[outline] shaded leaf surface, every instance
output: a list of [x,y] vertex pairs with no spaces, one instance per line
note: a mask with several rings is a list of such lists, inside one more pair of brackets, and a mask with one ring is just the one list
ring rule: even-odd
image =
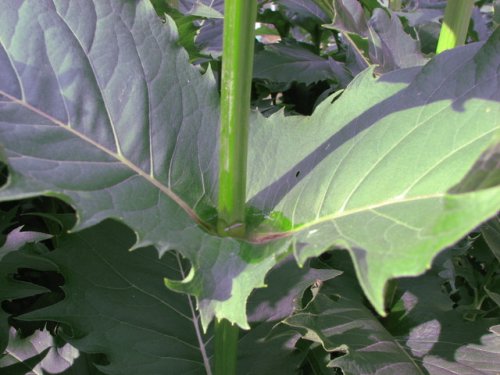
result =
[[[41,263],[51,263],[51,269],[43,269],[60,272],[65,278],[64,290],[66,297],[60,303],[23,315],[21,319],[38,320],[53,320],[61,323],[65,339],[80,350],[85,352],[105,354],[111,364],[102,370],[110,374],[131,374],[135,373],[152,374],[161,373],[163,369],[171,367],[182,373],[205,373],[201,346],[208,338],[198,340],[195,328],[196,319],[190,308],[188,296],[168,291],[161,282],[163,276],[180,278],[178,260],[170,253],[160,260],[154,248],[147,248],[132,252],[128,252],[134,241],[134,234],[122,224],[108,221],[72,235],[61,237],[59,250],[40,255],[28,250],[21,252]],[[19,261],[18,251],[10,254],[6,259],[12,258],[11,266],[7,263],[2,262],[2,274],[15,272],[15,260]],[[12,294],[18,289],[12,284]]]
[[339,82],[344,86],[352,79],[342,63],[337,62],[331,58],[327,59],[321,57],[297,43],[280,44],[269,45],[263,50],[256,54],[254,64],[254,78],[266,79],[275,82],[291,82],[295,81],[308,84],[323,80],[335,80]]
[[489,318],[465,319],[468,308],[465,304],[466,300],[455,306],[445,291],[443,285],[442,272],[438,274],[439,270],[451,260],[456,250],[452,249],[444,253],[437,258],[434,267],[424,275],[416,279],[402,279],[399,283],[399,287],[403,292],[399,300],[393,308],[391,314],[386,322],[386,326],[405,343],[412,355],[419,358],[424,366],[431,375],[458,374],[494,374],[493,369],[498,369],[500,337],[497,332],[498,328],[494,326],[500,322],[497,314]]
[[334,0],[334,16],[332,24],[327,26],[333,28],[345,33],[352,33],[357,34],[363,37],[368,37],[368,25],[365,18],[363,9],[360,3],[354,0]]
[[491,250],[500,263],[500,219],[498,216],[493,218],[488,222],[483,225],[482,229],[482,233]]
[[[49,261],[36,259],[27,254],[19,254],[15,251],[28,243],[46,239],[50,236],[43,233],[31,232],[21,232],[20,228],[16,228],[7,235],[6,241],[0,250],[0,268],[1,272],[0,285],[0,300],[8,300],[27,297],[50,292],[46,287],[14,279],[14,274],[19,267],[47,270],[52,269],[54,265]],[[0,307],[0,351],[4,351],[8,344],[9,339],[8,314]]]
[[[25,314],[19,318],[25,320],[49,320],[61,323],[62,337],[84,353],[101,353],[106,355],[109,365],[99,367],[104,373],[125,375],[130,374],[156,374],[168,371],[185,374],[210,373],[206,366],[212,357],[211,334],[203,335],[194,303],[189,296],[169,291],[163,284],[163,277],[168,277],[172,280],[186,277],[186,263],[170,252],[159,259],[154,248],[143,248],[132,252],[128,251],[134,240],[133,232],[124,225],[109,220],[89,229],[61,237],[60,248],[51,252],[39,253],[34,246],[11,253],[0,264],[0,275],[13,274],[19,264],[26,264],[24,257],[32,260],[31,268],[61,272],[65,279],[64,289],[65,299],[57,304]],[[299,366],[305,354],[297,351],[294,346],[298,338],[296,332],[288,330],[266,340],[274,322],[260,323],[266,318],[254,319],[254,330],[242,335],[239,343],[240,353],[239,364],[242,374],[254,374],[266,368],[285,369],[290,373]],[[285,298],[275,290],[255,299],[251,306],[268,305],[273,317],[279,317],[292,311],[291,301],[319,277],[330,277],[338,272],[313,270],[308,267],[299,269],[295,263],[288,261],[286,265],[295,267],[296,271],[287,281],[290,292]],[[9,281],[10,298],[22,297],[27,295],[21,282]],[[271,272],[270,277],[283,277],[283,267]],[[0,287],[4,285],[7,279],[1,278]]]
[[[397,69],[423,65],[427,60],[421,52],[418,42],[405,32],[401,23],[396,14],[385,8],[375,8],[370,18],[366,16],[362,6],[357,0],[334,0],[335,15],[332,23],[326,26],[342,32],[348,44],[358,57],[364,56],[367,51],[363,51],[361,44],[363,40],[367,41],[369,46],[368,55],[370,64],[379,65],[381,72],[388,72]],[[357,40],[354,36],[364,39]]]
[[463,310],[453,308],[453,303],[441,287],[443,280],[437,276],[438,267],[417,279],[405,279],[397,286],[402,292],[401,298],[394,306],[388,318],[381,323],[378,319],[362,302],[361,291],[356,285],[352,272],[344,261],[342,254],[334,253],[333,264],[346,271],[343,275],[325,283],[322,290],[306,308],[285,320],[285,324],[298,328],[307,339],[321,343],[326,350],[335,353],[336,358],[331,361],[329,366],[341,368],[346,375],[371,374],[429,374],[433,375],[456,374],[493,374],[498,368],[498,346],[500,342],[497,326],[489,328],[497,319],[490,319],[471,321],[464,320],[462,316]]
[[428,60],[421,54],[419,44],[409,35],[404,32],[402,25],[398,17],[394,14],[388,15],[384,9],[376,8],[368,23],[369,27],[369,33],[370,55],[372,62],[381,66],[382,71],[386,72],[402,68],[424,65]]
[[284,321],[285,324],[298,329],[306,339],[322,344],[326,351],[341,355],[329,363],[329,367],[340,367],[346,375],[371,374],[423,374],[421,366],[410,360],[408,354],[363,303],[362,292],[348,268],[348,273],[326,283],[320,292],[305,308]]
[[9,253],[13,251],[17,250],[27,243],[32,242],[38,242],[50,238],[51,236],[43,233],[28,231],[22,231],[22,227],[18,227],[11,231],[7,237],[6,242],[0,248],[0,261]]
[[275,323],[266,322],[254,326],[239,339],[238,346],[238,353],[237,374],[247,375],[274,374],[298,374],[299,368],[307,352],[298,350],[294,347],[300,336],[295,330],[287,329],[275,333]]
[[270,322],[277,322],[291,315],[295,309],[300,307],[302,296],[305,290],[315,283],[325,281],[340,275],[341,271],[310,268],[309,265],[299,268],[290,256],[281,262],[270,272],[266,278],[266,288],[256,290],[249,300],[248,310],[249,320],[253,322],[265,321]]
[[328,18],[319,5],[317,5],[314,1],[302,0],[279,0],[279,6],[283,7],[293,14],[298,18],[303,19],[312,19],[318,22],[327,22]]

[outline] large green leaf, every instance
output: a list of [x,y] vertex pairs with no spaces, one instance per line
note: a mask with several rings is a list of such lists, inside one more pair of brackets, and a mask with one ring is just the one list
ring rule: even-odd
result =
[[246,299],[254,288],[264,286],[264,276],[276,263],[275,255],[288,249],[280,244],[258,246],[208,235],[201,227],[209,230],[216,217],[213,206],[216,184],[214,177],[217,173],[216,141],[218,132],[218,95],[215,82],[210,72],[203,76],[189,63],[187,53],[177,45],[177,34],[172,20],[168,17],[163,24],[147,1],[92,1],[66,2],[46,1],[0,1],[0,143],[10,166],[8,183],[0,193],[0,200],[9,200],[44,194],[60,197],[76,208],[79,220],[74,230],[81,230],[110,217],[119,218],[133,229],[137,237],[135,247],[154,244],[160,253],[173,248],[178,249],[193,265],[192,272],[184,282],[168,282],[171,288],[195,295],[205,330],[214,316],[228,319],[248,329],[244,307]]
[[11,166],[7,190],[0,192],[3,199],[21,198],[46,193],[61,197],[78,208],[79,221],[75,229],[82,229],[109,217],[120,218],[136,231],[139,245],[156,244],[162,251],[171,248],[171,237],[203,220],[198,216],[213,210],[216,138],[218,119],[218,98],[215,81],[210,73],[203,76],[189,64],[187,54],[176,44],[177,34],[172,20],[161,23],[148,2],[106,1],[61,2],[57,1],[1,1],[2,19],[0,28],[1,104],[1,142]]
[[[199,314],[196,310],[192,297],[170,291],[164,287],[162,279],[165,275],[173,279],[184,278],[187,271],[185,261],[171,251],[158,260],[156,249],[150,247],[131,252],[127,251],[134,243],[134,233],[122,224],[109,220],[74,234],[63,235],[59,241],[59,249],[49,252],[40,252],[39,247],[29,246],[7,255],[0,265],[0,275],[14,274],[19,264],[26,264],[25,258],[32,259],[32,269],[60,272],[65,280],[63,287],[65,298],[61,302],[17,317],[22,320],[47,320],[59,322],[62,337],[83,353],[103,353],[110,364],[98,367],[105,373],[122,375],[176,373],[183,374],[210,373],[209,364],[212,357],[212,338],[210,329],[207,335],[202,333]],[[289,260],[269,274],[270,278],[282,278],[288,275],[288,294],[284,296],[276,292],[277,288],[270,294],[265,292],[251,301],[249,305],[253,316],[253,329],[240,338],[239,374],[255,374],[266,368],[289,369],[283,373],[290,373],[299,366],[305,354],[295,350],[294,344],[299,338],[296,332],[288,330],[265,341],[276,320],[291,313],[291,301],[297,297],[318,278],[328,278],[339,273],[311,269],[307,267],[300,269]],[[25,284],[3,276],[0,280],[0,289],[8,285],[11,292],[8,298],[26,297]],[[272,319],[256,312],[262,312],[263,306]]]
[[397,71],[374,80],[369,70],[357,78],[333,105],[326,100],[311,118],[284,118],[281,113],[267,120],[254,115],[249,160],[249,194],[253,224],[265,220],[248,241],[214,236],[217,162],[218,93],[211,72],[203,76],[189,64],[186,52],[177,46],[176,30],[170,18],[161,23],[148,1],[1,1],[0,22],[0,142],[9,168],[9,181],[0,194],[1,201],[43,194],[59,197],[76,207],[79,220],[74,230],[81,230],[110,217],[120,219],[134,230],[137,240],[133,246],[155,245],[161,254],[174,248],[190,261],[193,268],[183,281],[167,280],[168,287],[195,296],[205,330],[213,317],[226,318],[248,329],[245,302],[253,289],[264,286],[265,275],[292,244],[300,263],[334,245],[351,248],[366,295],[381,313],[383,304],[382,291],[388,278],[422,272],[438,251],[496,212],[500,204],[497,186],[455,194],[447,193],[467,172],[490,142],[491,134],[498,130],[498,39],[499,30],[482,49],[478,44],[443,54],[424,68]]
[[[359,75],[333,104],[327,101],[318,106],[312,117],[285,117],[280,113],[267,119],[256,115],[251,133],[248,195],[254,210],[264,212],[263,224],[254,231],[254,240],[264,242],[271,238],[292,236],[297,259],[302,263],[309,257],[318,255],[333,245],[350,249],[363,288],[378,312],[383,313],[383,289],[387,280],[398,276],[419,274],[429,267],[432,259],[438,251],[456,241],[500,209],[500,190],[497,183],[482,187],[472,183],[473,189],[461,189],[461,181],[475,164],[485,149],[490,148],[500,129],[500,97],[498,70],[500,63],[500,29],[484,46],[470,45],[439,56],[422,69],[416,68],[395,71],[376,79],[369,70]],[[495,181],[500,171],[493,168],[488,181]],[[268,226],[281,228],[270,234]]]
[[[19,261],[22,255],[50,263],[53,267],[42,269],[60,272],[65,280],[63,288],[65,295],[64,300],[54,305],[25,314],[21,319],[36,320],[52,320],[60,323],[63,336],[66,340],[83,352],[105,354],[110,363],[103,371],[110,374],[130,374],[135,373],[148,374],[163,373],[162,369],[173,368],[180,373],[204,373],[209,360],[205,343],[210,340],[210,336],[203,336],[191,297],[169,291],[163,286],[162,277],[180,278],[178,258],[170,252],[160,260],[154,248],[144,248],[139,251],[127,252],[135,241],[133,232],[117,222],[107,221],[101,224],[77,233],[61,237],[58,250],[37,255],[33,248],[9,254],[12,261],[2,267],[2,274],[15,273],[15,260]],[[17,287],[11,284],[12,293],[16,293]]]

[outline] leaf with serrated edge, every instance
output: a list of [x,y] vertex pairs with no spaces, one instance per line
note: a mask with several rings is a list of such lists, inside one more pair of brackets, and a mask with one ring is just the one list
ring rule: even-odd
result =
[[[137,238],[134,248],[154,243],[161,254],[172,248],[179,249],[193,264],[192,278],[181,283],[169,282],[171,288],[197,296],[205,330],[215,314],[248,329],[244,308],[246,299],[254,288],[263,286],[264,276],[275,263],[274,255],[287,250],[287,246],[273,245],[256,246],[231,239],[222,239],[208,235],[201,227],[210,230],[214,212],[213,203],[216,169],[216,141],[218,125],[218,96],[215,81],[210,72],[202,76],[188,61],[187,53],[176,45],[177,35],[173,22],[168,17],[164,25],[147,1],[83,1],[62,3],[46,1],[1,1],[0,43],[0,142],[10,167],[8,184],[0,192],[0,200],[10,200],[45,194],[62,198],[76,208],[79,219],[74,231],[86,228],[110,217],[121,219],[135,231]],[[212,267],[225,270],[221,277],[213,274]]]
[[[463,312],[453,307],[453,302],[441,288],[443,281],[437,275],[439,266],[416,279],[402,279],[399,286],[401,297],[386,321],[380,322],[377,316],[363,303],[362,292],[357,284],[350,266],[342,253],[338,253],[332,260],[333,265],[345,271],[343,275],[325,283],[320,293],[305,308],[285,320],[285,324],[294,327],[308,339],[320,343],[326,351],[335,353],[334,359],[327,365],[331,367],[340,367],[345,375],[407,374],[419,375],[428,373],[432,375],[459,374],[490,374],[491,369],[498,368],[498,350],[500,343],[498,333],[498,326],[489,328],[492,333],[485,336],[491,323],[499,319],[480,319],[476,321],[467,321],[462,318]],[[478,345],[478,339],[481,335],[481,345]]]
[[500,129],[498,70],[500,63],[500,29],[484,46],[474,45],[459,48],[437,57],[422,69],[414,68],[395,71],[375,80],[369,70],[359,75],[332,105],[327,100],[320,104],[312,117],[284,117],[281,112],[267,119],[255,114],[250,143],[248,196],[250,205],[264,213],[262,228],[273,226],[273,216],[289,227],[269,234],[268,229],[255,229],[254,241],[263,241],[282,236],[293,236],[294,253],[301,264],[309,257],[318,255],[333,245],[349,249],[355,261],[358,276],[367,296],[379,313],[383,314],[383,289],[387,280],[398,276],[419,274],[429,267],[432,259],[439,250],[453,243],[500,209],[500,190],[498,186],[456,194],[449,192],[467,173]]
[[442,54],[424,68],[398,71],[375,80],[369,70],[359,76],[333,105],[326,100],[311,118],[283,118],[281,113],[267,120],[254,116],[249,161],[249,202],[253,209],[291,223],[293,227],[269,232],[268,221],[247,241],[210,236],[215,214],[218,106],[216,84],[210,72],[202,76],[188,63],[186,53],[176,45],[177,34],[170,18],[162,25],[148,2],[82,0],[77,2],[31,1],[15,2],[3,0],[0,27],[0,140],[10,168],[8,185],[0,192],[1,201],[44,194],[60,197],[77,208],[79,220],[74,230],[80,230],[110,217],[120,219],[133,229],[138,239],[134,247],[154,244],[160,252],[176,248],[192,262],[192,271],[182,282],[167,281],[170,288],[196,295],[205,329],[213,317],[225,318],[248,329],[244,306],[252,289],[264,286],[264,276],[291,244],[300,263],[334,245],[348,247],[354,256],[361,281],[369,300],[382,313],[382,291],[387,278],[422,272],[438,251],[496,212],[500,204],[497,187],[460,194],[446,192],[466,174],[499,126],[496,106],[499,30],[482,49],[477,44]]
[[[27,253],[33,261],[32,268],[37,269],[36,264],[50,264],[52,268],[43,268],[61,273],[66,281],[62,287],[66,297],[56,304],[16,317],[21,320],[51,320],[59,323],[61,336],[82,352],[105,354],[110,364],[100,368],[106,373],[119,375],[176,373],[183,374],[210,374],[209,364],[213,354],[211,329],[203,335],[199,322],[200,314],[196,312],[192,297],[170,291],[163,286],[162,277],[167,276],[172,279],[184,278],[187,271],[185,262],[171,251],[158,260],[157,251],[151,246],[134,252],[127,251],[134,242],[134,233],[124,225],[110,220],[79,232],[64,235],[59,238],[59,249],[41,254]],[[295,352],[293,344],[298,338],[295,331],[284,332],[269,340],[264,340],[274,323],[256,323],[256,329],[242,336],[238,345],[240,350],[239,366],[246,371],[268,365],[273,368],[297,368],[304,356]],[[321,273],[305,267],[297,271],[290,283],[290,289],[295,291],[303,288]],[[274,294],[265,301],[270,306],[276,306],[277,311],[282,312],[282,296]],[[14,272],[17,266],[0,262],[0,274]],[[8,255],[22,261],[21,255],[30,250],[26,248]],[[272,360],[261,360],[262,355],[273,352]],[[14,286],[12,296],[18,291]],[[259,360],[260,366],[254,366]]]
[[209,226],[200,215],[213,211],[216,136],[218,123],[218,98],[216,85],[211,73],[202,76],[188,62],[187,53],[176,44],[177,33],[171,20],[162,23],[148,2],[104,1],[86,1],[75,2],[29,1],[22,2],[2,1],[0,65],[3,77],[0,88],[1,108],[0,137],[10,168],[8,187],[0,192],[0,199],[16,199],[42,194],[48,194],[63,198],[78,209],[79,219],[75,230],[90,226],[108,217],[120,218],[136,231],[138,238],[137,247],[155,243],[163,252],[171,247],[170,238],[187,227],[198,224]]

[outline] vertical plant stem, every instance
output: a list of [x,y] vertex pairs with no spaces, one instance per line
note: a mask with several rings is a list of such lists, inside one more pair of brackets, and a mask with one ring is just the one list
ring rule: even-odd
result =
[[253,61],[255,26],[257,7],[257,0],[227,0],[225,4],[222,72],[221,91],[221,121],[219,167],[219,190],[218,201],[219,217],[218,228],[220,235],[228,231],[232,235],[243,234],[244,210],[246,198],[246,170],[248,127]]
[[[248,130],[254,47],[255,24],[257,11],[257,0],[226,0],[225,4],[221,90],[221,117],[219,162],[218,231],[221,236],[244,236],[245,229],[244,225],[246,194],[246,174]],[[215,323],[215,375],[236,375],[237,348],[239,328],[225,319]]]
[[215,336],[215,375],[236,375],[237,355],[237,347],[239,332],[239,328],[228,321],[224,319],[216,323]]
[[436,51],[437,55],[445,50],[454,48],[465,43],[469,24],[474,4],[474,0],[449,0],[446,6],[445,13]]

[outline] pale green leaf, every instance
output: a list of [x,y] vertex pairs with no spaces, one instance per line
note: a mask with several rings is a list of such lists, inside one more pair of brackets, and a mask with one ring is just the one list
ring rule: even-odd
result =
[[[470,45],[439,56],[424,67],[395,71],[375,79],[369,70],[359,75],[333,104],[325,100],[311,117],[285,117],[280,113],[268,118],[254,116],[250,144],[248,187],[249,204],[257,211],[263,211],[262,222],[253,235],[255,241],[264,242],[272,238],[293,236],[294,252],[301,263],[333,246],[348,248],[354,259],[357,273],[366,294],[379,313],[383,314],[383,288],[388,279],[400,276],[420,274],[427,268],[438,251],[454,243],[479,224],[495,214],[500,207],[500,189],[497,184],[461,193],[452,192],[478,160],[500,130],[500,96],[498,70],[500,63],[500,29],[484,46]],[[491,169],[492,176],[498,176],[499,170]],[[274,224],[275,233],[268,232]]]

